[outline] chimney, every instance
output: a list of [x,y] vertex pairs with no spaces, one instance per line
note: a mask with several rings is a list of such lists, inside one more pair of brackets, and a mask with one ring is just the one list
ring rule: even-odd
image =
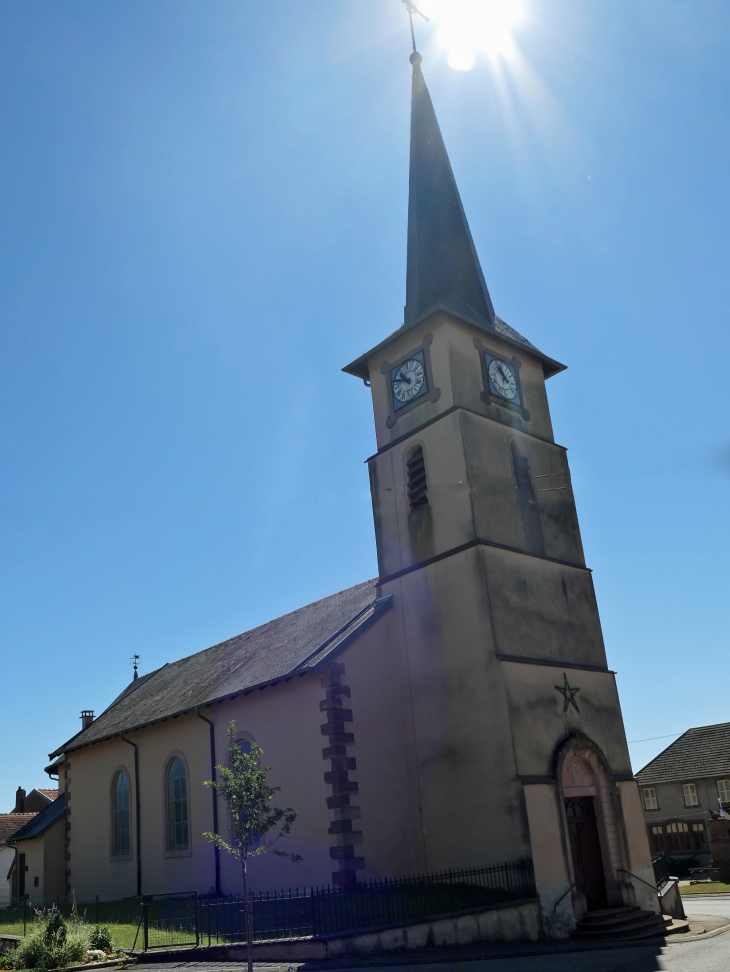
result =
[[26,792],[22,787],[17,787],[16,794],[15,813],[24,813],[24,803],[26,796]]
[[94,720],[94,710],[82,710],[81,715],[82,727],[82,731],[86,729],[91,725]]

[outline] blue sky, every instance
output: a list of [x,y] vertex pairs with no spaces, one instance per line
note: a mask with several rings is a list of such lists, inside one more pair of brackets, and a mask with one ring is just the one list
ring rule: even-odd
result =
[[[0,809],[11,809],[15,787],[44,785],[46,754],[78,730],[81,708],[103,709],[132,676],[128,657],[138,651],[143,673],[377,573],[365,459],[375,449],[369,394],[339,369],[399,325],[404,304],[409,92],[408,29],[398,0],[261,4],[237,0],[124,0],[5,3],[0,6],[0,341],[3,735],[0,757]],[[497,313],[546,352],[570,366],[548,384],[557,441],[568,446],[587,560],[593,570],[610,661],[617,674],[630,741],[730,719],[727,687],[730,446],[728,340],[730,5],[715,0],[525,0],[525,16],[515,30],[516,53],[505,62],[478,56],[473,71],[453,71],[431,25],[418,25],[426,74]],[[636,769],[672,740],[668,738],[631,745]]]

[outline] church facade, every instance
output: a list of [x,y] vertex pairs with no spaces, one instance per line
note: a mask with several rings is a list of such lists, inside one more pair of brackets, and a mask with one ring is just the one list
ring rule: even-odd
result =
[[553,438],[545,381],[564,368],[495,316],[420,65],[414,53],[406,305],[402,327],[344,369],[370,387],[378,448],[369,461],[379,576],[135,680],[101,715],[51,755],[66,801],[66,883],[79,901],[179,890],[235,894],[240,888],[239,868],[202,837],[204,831],[227,832],[226,807],[202,784],[225,757],[226,727],[235,718],[240,739],[258,742],[284,805],[298,813],[288,849],[303,856],[301,864],[263,856],[250,865],[254,888],[353,883],[362,879],[531,858],[546,933],[563,935],[589,910],[632,905],[659,912],[638,788],[632,775],[614,674],[608,666],[590,570],[585,565],[566,452]]

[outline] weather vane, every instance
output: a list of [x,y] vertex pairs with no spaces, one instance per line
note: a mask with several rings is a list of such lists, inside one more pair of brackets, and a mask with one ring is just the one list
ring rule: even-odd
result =
[[410,29],[412,39],[413,53],[417,53],[413,21],[413,15],[416,14],[427,22],[429,21],[429,18],[418,9],[413,1],[414,0],[401,0],[408,13]]
[[134,671],[133,680],[136,680],[138,677],[138,663],[140,658],[139,654],[134,653],[131,657],[130,661],[133,666]]

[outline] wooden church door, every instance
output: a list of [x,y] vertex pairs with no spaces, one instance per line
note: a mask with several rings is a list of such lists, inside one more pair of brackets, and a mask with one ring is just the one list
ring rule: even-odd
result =
[[566,811],[574,872],[579,889],[584,894],[588,911],[607,907],[605,878],[598,829],[592,797],[566,799]]

